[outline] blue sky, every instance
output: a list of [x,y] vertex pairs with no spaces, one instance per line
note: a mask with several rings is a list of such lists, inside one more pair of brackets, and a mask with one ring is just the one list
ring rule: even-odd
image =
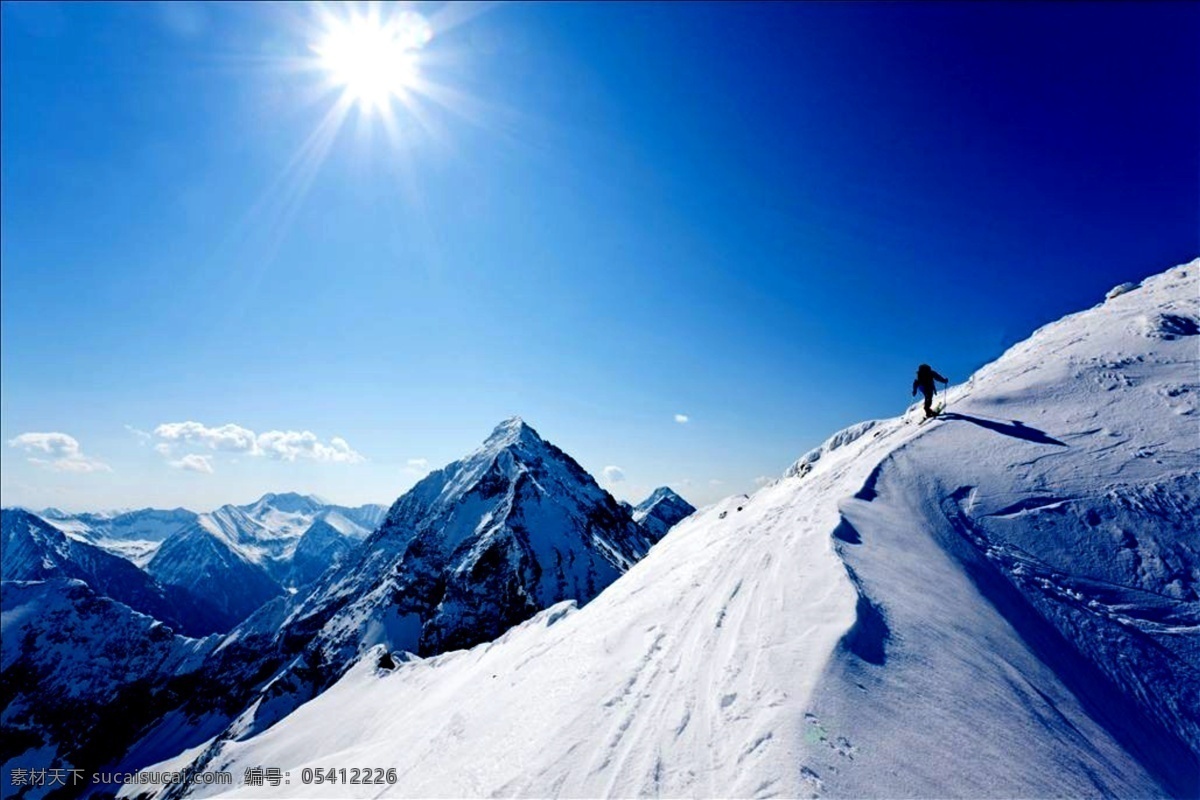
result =
[[386,114],[350,105],[337,127],[321,125],[344,91],[313,47],[324,39],[321,15],[368,14],[366,6],[3,3],[0,78],[2,503],[75,508],[184,505],[202,510],[275,490],[306,490],[343,502],[390,502],[424,473],[473,449],[499,420],[518,413],[625,499],[667,482],[698,504],[750,489],[844,425],[905,410],[913,368],[926,360],[956,382],[1046,321],[1097,302],[1108,288],[1194,258],[1200,250],[1200,5],[1168,4],[526,4],[465,8],[426,4],[376,8],[381,20],[419,12],[433,37],[409,52],[417,72]]

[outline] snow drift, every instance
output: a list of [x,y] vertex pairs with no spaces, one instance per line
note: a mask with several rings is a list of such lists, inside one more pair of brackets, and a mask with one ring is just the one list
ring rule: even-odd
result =
[[[1200,517],[1197,423],[1200,266],[1200,259],[1110,295],[1105,304],[1046,326],[948,393],[948,413],[919,427],[914,415],[854,426],[802,458],[785,477],[750,497],[731,498],[684,521],[586,608],[557,604],[490,643],[425,659],[367,654],[329,690],[257,735],[212,741],[203,768],[282,767],[289,782],[276,787],[192,787],[195,796],[576,796],[1196,796],[1200,743],[1200,561],[1194,520]],[[394,767],[396,783],[315,782],[331,767]]]

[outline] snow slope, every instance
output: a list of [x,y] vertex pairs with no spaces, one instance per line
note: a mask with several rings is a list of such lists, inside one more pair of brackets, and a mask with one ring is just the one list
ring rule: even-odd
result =
[[[949,414],[920,427],[913,415],[854,426],[800,460],[784,478],[747,498],[734,498],[692,515],[586,608],[561,603],[487,644],[381,669],[372,651],[330,689],[260,734],[215,742],[205,769],[279,766],[290,773],[289,785],[235,788],[229,795],[254,797],[703,795],[708,796],[1195,796],[1200,710],[1200,570],[1194,521],[1200,513],[1197,421],[1200,260],[1156,276],[1094,308],[1044,327],[949,393]],[[396,785],[302,784],[303,767],[396,767]],[[193,787],[195,797],[219,793],[219,787]]]
[[[822,728],[855,748],[810,742],[804,753],[815,789],[842,797],[877,793],[882,785],[893,795],[1046,796],[1054,795],[1197,796],[1200,790],[1200,477],[1198,342],[1200,261],[1147,280],[1140,289],[1112,296],[1104,305],[1045,327],[950,394],[949,413],[882,458],[868,486],[843,502],[838,547],[864,598],[878,607],[877,624],[860,638],[868,659],[838,652],[808,709]],[[869,768],[847,768],[846,755],[870,753]]]

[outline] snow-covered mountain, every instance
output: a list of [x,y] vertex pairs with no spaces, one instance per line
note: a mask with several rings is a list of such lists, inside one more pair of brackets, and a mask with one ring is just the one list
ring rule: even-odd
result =
[[[351,508],[329,504],[313,496],[293,493],[267,494],[253,504],[242,506],[226,505],[197,517],[161,542],[146,566],[146,571],[163,583],[183,589],[212,606],[224,632],[230,629],[272,598],[315,579],[370,532],[370,525],[383,517],[383,506],[373,505]],[[301,564],[293,563],[298,551]],[[315,526],[317,532],[305,538]]]
[[[330,504],[315,496],[292,493],[266,494],[256,503],[239,507],[227,506],[215,512],[244,520],[240,526],[240,547],[246,556],[262,566],[278,582],[286,588],[297,588],[296,577],[311,573],[316,567],[315,559],[325,558],[327,568],[336,557],[343,556],[344,544],[361,542],[380,525],[387,510],[384,505],[370,504],[354,508]],[[293,559],[304,536],[318,521],[341,533],[342,539],[324,537],[308,540],[301,558],[308,560],[308,566],[299,573],[293,569]],[[334,549],[324,554],[317,552],[318,543],[329,543]]]
[[147,508],[138,510],[69,514],[54,508],[49,508],[37,513],[40,517],[73,538],[93,544],[144,567],[164,539],[195,521],[198,515],[194,512],[181,508],[166,510]]
[[636,506],[632,507],[631,514],[634,521],[656,540],[661,539],[674,526],[697,510],[689,503],[668,487],[659,487],[648,497]]
[[[7,768],[96,768],[121,756],[146,725],[153,734],[131,757],[145,762],[178,752],[175,745],[205,731],[205,723],[219,731],[242,706],[227,707],[231,687],[220,681],[227,673],[201,671],[218,639],[188,640],[172,631],[198,636],[230,629],[272,598],[282,598],[284,590],[249,553],[264,561],[273,547],[284,554],[279,569],[292,570],[292,548],[301,554],[296,572],[307,581],[344,556],[383,517],[384,506],[341,507],[296,495],[270,495],[247,507],[226,506],[207,514],[152,510],[70,515],[52,508],[37,514],[18,508],[0,510],[3,593],[3,666],[0,687],[4,797],[16,793]],[[131,549],[147,556],[144,570],[121,555]],[[51,787],[25,788],[20,796],[40,797]],[[289,528],[310,520],[306,533]]]
[[182,589],[205,602],[213,611],[217,630],[227,630],[247,617],[267,601],[284,593],[282,587],[260,566],[245,555],[234,537],[244,534],[244,529],[230,524],[230,516],[221,510],[211,515],[203,515],[190,525],[164,541],[146,567],[147,573],[162,583]]
[[[248,516],[266,525],[270,519],[276,521],[268,527],[289,535],[301,532],[305,522],[310,521],[330,505],[319,497],[291,492],[286,493],[268,493],[254,503],[240,507]],[[301,531],[297,531],[297,527],[301,527]]]
[[37,515],[20,508],[0,510],[0,537],[2,541],[0,571],[3,581],[39,581],[56,578],[70,578],[84,581],[99,595],[109,597],[186,633],[201,635],[217,629],[205,602],[171,589],[127,560],[89,543],[72,538]]
[[[1200,793],[1200,514],[1200,357],[1200,263],[1199,259],[1111,295],[1104,304],[1046,326],[948,393],[948,412],[922,426],[916,406],[903,417],[855,425],[805,456],[777,483],[694,514],[587,606],[559,603],[487,644],[430,658],[386,659],[385,648],[417,636],[417,626],[363,627],[361,575],[322,579],[322,597],[347,599],[322,630],[381,641],[329,689],[270,727],[249,726],[171,763],[234,772],[268,764],[291,773],[288,786],[174,787],[172,795],[281,797],[480,796],[685,796],[1193,797]],[[396,504],[374,541],[391,556],[355,562],[389,581],[390,596],[403,603],[409,579],[390,576],[411,550],[418,562],[474,569],[493,540],[441,513],[461,561],[434,560],[408,507],[447,500],[489,513],[512,507],[494,499],[522,497],[522,486],[543,486],[536,470],[507,469],[518,457],[494,470],[468,459]],[[394,767],[397,782],[378,785],[297,782],[303,767]]]
[[[387,508],[373,503],[355,508],[330,504],[314,496],[294,493],[268,493],[253,503],[241,506],[229,504],[201,515],[185,509],[128,511],[70,514],[51,508],[36,514],[20,509],[6,509],[4,514],[25,514],[37,521],[35,527],[43,532],[39,541],[55,540],[52,550],[72,553],[72,564],[95,563],[119,577],[98,584],[92,574],[75,569],[62,574],[86,580],[100,593],[129,603],[136,609],[176,625],[195,636],[230,629],[271,598],[314,579],[380,524]],[[129,593],[142,591],[140,585],[155,582],[126,570],[126,560],[142,568],[165,587],[181,608],[172,612],[148,602],[130,602]],[[301,566],[293,567],[293,559],[305,533],[318,523],[320,532],[336,531],[339,536],[320,535],[309,538],[301,552]],[[23,581],[43,576],[21,568],[5,553],[5,575],[20,573]]]
[[425,477],[393,505],[380,529],[364,543],[360,556],[325,576],[289,617],[288,628],[321,627],[326,658],[337,661],[373,643],[384,642],[392,649],[428,654],[487,641],[547,606],[571,597],[585,604],[645,554],[655,540],[636,526],[605,490],[568,455],[544,440],[518,417],[500,424],[475,453]]
[[147,508],[134,510],[70,514],[54,508],[48,508],[38,513],[41,517],[66,531],[77,532],[91,537],[126,540],[161,541],[175,531],[191,522],[197,517],[197,513],[184,508],[166,509]]
[[254,503],[241,506],[225,506],[221,509],[230,512],[237,511],[269,532],[265,535],[259,534],[257,538],[271,538],[295,541],[317,520],[338,520],[334,524],[345,534],[356,539],[364,538],[376,529],[382,521],[387,510],[386,505],[368,504],[357,507],[348,507],[330,503],[316,496],[289,492],[285,493],[268,493]]
[[189,679],[215,644],[215,637],[203,640],[180,637],[159,622],[116,601],[98,595],[87,583],[62,576],[38,581],[4,581],[0,586],[2,594],[2,671],[3,713],[0,717],[0,766],[5,796],[37,798],[62,787],[46,780],[39,787],[13,785],[13,769],[85,769],[87,774],[121,754],[129,732],[149,723],[177,701],[178,692],[190,690]]
[[212,514],[230,518],[240,530],[240,541],[264,560],[286,561],[302,535],[317,520],[330,521],[333,526],[352,539],[361,540],[375,530],[382,520],[387,508],[376,503],[354,508],[331,504],[315,496],[295,493],[268,493],[254,503],[242,506],[226,505]]

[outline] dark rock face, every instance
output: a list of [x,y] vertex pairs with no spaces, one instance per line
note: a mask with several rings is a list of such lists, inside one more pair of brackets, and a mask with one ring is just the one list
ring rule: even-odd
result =
[[0,732],[0,757],[6,760],[45,746],[54,749],[53,765],[60,768],[96,769],[122,753],[137,731],[177,704],[192,691],[196,672],[217,642],[216,637],[192,640],[173,633],[171,629],[123,604],[97,594],[86,582],[67,578],[50,578],[39,581],[5,581],[2,585],[2,605],[11,622],[6,622],[0,683],[0,700],[5,710]]
[[358,542],[344,534],[322,519],[318,519],[307,529],[298,542],[290,562],[290,571],[286,577],[286,584],[295,587],[303,587],[313,582],[332,566],[340,563],[357,547]]
[[194,597],[202,598],[210,608],[219,626],[217,630],[225,631],[244,619],[269,600],[284,593],[281,586],[268,575],[263,568],[251,562],[217,530],[200,520],[165,540],[147,567],[147,572],[162,583],[178,588]]

